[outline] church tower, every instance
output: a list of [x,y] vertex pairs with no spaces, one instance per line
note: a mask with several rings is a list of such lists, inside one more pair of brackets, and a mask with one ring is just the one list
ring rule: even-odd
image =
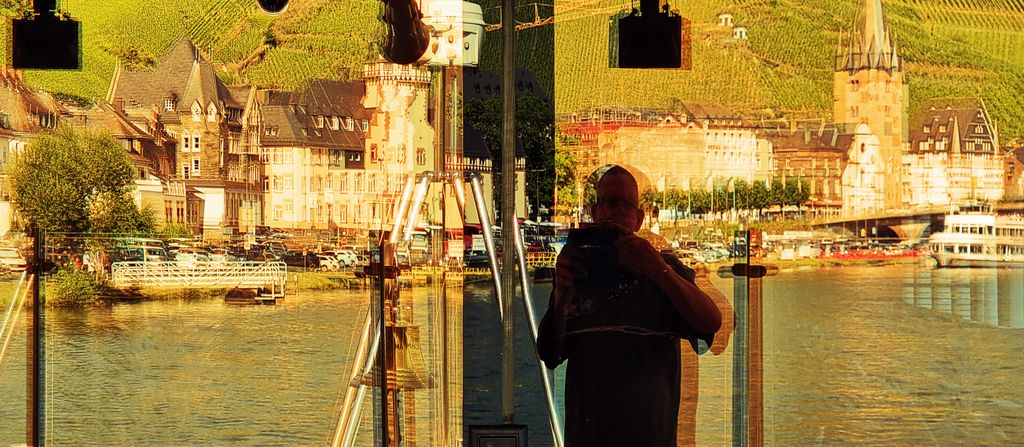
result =
[[902,208],[902,155],[904,143],[907,139],[907,103],[909,99],[904,78],[903,59],[896,44],[892,39],[883,14],[881,0],[861,0],[854,26],[846,42],[840,42],[837,51],[834,78],[834,121],[852,132],[860,124],[867,125],[871,133],[879,138],[879,150],[882,162],[885,166],[883,188],[884,202],[886,209]]

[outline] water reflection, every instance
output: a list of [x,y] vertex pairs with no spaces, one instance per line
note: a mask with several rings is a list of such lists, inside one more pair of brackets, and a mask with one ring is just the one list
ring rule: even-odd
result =
[[[887,266],[785,271],[764,281],[764,396],[766,445],[941,445],[950,438],[965,445],[1011,445],[1024,436],[1024,394],[1019,375],[1024,340],[1024,270],[968,269],[940,270],[915,266]],[[343,380],[350,373],[356,327],[367,307],[366,294],[340,292],[299,292],[277,307],[234,307],[210,300],[137,303],[87,311],[47,313],[49,388],[48,434],[54,445],[322,445],[331,433]],[[491,287],[468,284],[464,302],[452,301],[464,310],[464,370],[453,372],[463,379],[465,425],[500,422],[500,326]],[[731,344],[720,356],[706,355],[684,368],[699,368],[700,375],[693,444],[715,446],[731,444]],[[521,338],[517,342],[517,421],[530,425],[530,446],[551,445],[543,391],[524,318],[517,318]],[[15,355],[0,365],[0,445],[24,442],[24,355]],[[436,339],[426,291],[412,290],[425,361],[432,365],[440,351],[426,342]],[[425,392],[416,403],[419,439],[427,444],[435,396]],[[372,445],[372,409],[366,406],[358,444]],[[538,312],[545,310],[550,286],[539,286],[532,290]],[[732,280],[711,278],[727,298],[732,298]],[[17,338],[13,353],[24,353],[24,338]],[[556,375],[556,392],[564,390],[561,373]]]
[[921,268],[906,272],[903,284],[903,301],[908,304],[940,313],[951,315],[963,320],[975,322],[995,327],[1017,329],[1024,328],[1024,269],[967,268],[957,269],[935,269]]

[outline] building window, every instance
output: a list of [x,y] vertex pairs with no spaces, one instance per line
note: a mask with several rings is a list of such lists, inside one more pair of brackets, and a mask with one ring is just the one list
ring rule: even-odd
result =
[[344,192],[348,190],[348,174],[344,173],[341,177],[339,186],[339,190]]
[[278,205],[274,206],[274,219],[278,220],[282,220],[283,218],[283,208],[281,205]]
[[354,189],[357,193],[362,191],[363,178],[363,174],[361,173],[357,173],[355,177],[355,180]]
[[198,103],[194,103],[191,109],[192,119],[193,121],[198,122],[201,120],[202,111],[201,107]]
[[317,128],[323,128],[324,126],[324,116],[322,115],[317,115],[315,119],[315,124]]
[[201,145],[200,136],[199,134],[195,134],[193,138],[193,152],[201,152]]
[[984,129],[983,125],[976,125],[975,128],[975,133],[984,133]]
[[174,103],[173,99],[165,99],[164,106],[165,110],[168,111],[173,111],[174,107]]
[[376,175],[370,173],[369,178],[367,190],[369,192],[375,192],[377,189],[377,180]]
[[208,115],[207,120],[210,122],[214,122],[216,119],[216,113],[217,113],[216,109],[212,103],[208,106]]
[[938,130],[940,134],[941,133],[945,133],[947,130],[947,129],[946,125],[940,125]]
[[263,177],[263,186],[262,191],[266,192],[270,191],[270,179],[267,177]]
[[333,188],[332,181],[332,175],[327,175],[325,188],[327,192],[332,192]]
[[923,128],[923,132],[926,133],[930,133],[931,131],[931,127],[927,125],[926,124]]
[[378,155],[378,148],[376,144],[371,144],[370,149],[370,157],[369,157],[371,162],[375,162],[379,160]]
[[348,204],[345,204],[340,207],[339,213],[340,211],[340,221],[344,223],[348,223]]
[[361,130],[364,132],[368,131],[368,120],[364,119],[362,120],[361,121]]
[[191,139],[190,135],[188,131],[183,131],[182,135],[181,152],[187,152],[191,150]]
[[340,121],[338,116],[331,116],[331,121],[330,125],[332,130],[340,130]]
[[189,165],[185,164],[183,165],[182,166],[182,177],[183,179],[187,179],[191,178],[190,175],[190,169]]
[[201,170],[200,159],[198,158],[193,158],[192,161],[192,175],[197,177],[201,176]]
[[293,187],[293,180],[291,175],[286,175],[283,177],[283,181],[284,185],[283,186],[285,190],[291,190]]
[[351,131],[355,130],[354,129],[354,121],[351,117],[347,117],[345,118],[346,124],[346,130]]

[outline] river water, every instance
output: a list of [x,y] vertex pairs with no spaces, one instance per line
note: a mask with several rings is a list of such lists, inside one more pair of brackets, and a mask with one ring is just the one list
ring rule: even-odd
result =
[[[764,406],[765,440],[767,445],[1007,445],[1024,438],[1024,389],[1020,375],[1024,355],[1024,270],[939,270],[916,266],[868,266],[785,271],[764,281]],[[355,333],[368,304],[366,291],[295,292],[282,305],[261,307],[231,306],[216,300],[176,300],[118,304],[101,310],[46,312],[47,376],[47,445],[322,445],[328,441],[355,346]],[[500,423],[500,326],[489,286],[481,283],[464,288],[464,424]],[[696,438],[699,445],[723,446],[731,442],[732,348],[717,356],[701,356]],[[518,317],[517,422],[529,425],[531,446],[551,445],[543,394],[525,320]],[[24,443],[24,333],[18,330],[0,367],[0,445]],[[365,411],[359,445],[371,445],[372,411]],[[541,286],[532,290],[539,312],[546,307],[548,290]],[[421,445],[429,445],[430,420],[416,425]],[[715,286],[731,299],[732,280],[715,279]],[[431,418],[430,405],[417,404],[422,418]],[[433,334],[425,324],[420,337],[426,341]],[[0,293],[12,290],[9,281],[0,285]],[[9,293],[0,302],[6,311]],[[435,356],[426,348],[427,363]]]

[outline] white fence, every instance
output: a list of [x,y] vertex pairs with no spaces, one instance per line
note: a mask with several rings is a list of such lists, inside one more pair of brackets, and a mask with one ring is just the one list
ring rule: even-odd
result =
[[112,264],[112,282],[117,287],[180,287],[203,288],[228,288],[235,287],[251,289],[268,287],[271,293],[283,295],[287,269],[283,262],[260,262],[238,261],[216,262],[170,262],[116,262]]

